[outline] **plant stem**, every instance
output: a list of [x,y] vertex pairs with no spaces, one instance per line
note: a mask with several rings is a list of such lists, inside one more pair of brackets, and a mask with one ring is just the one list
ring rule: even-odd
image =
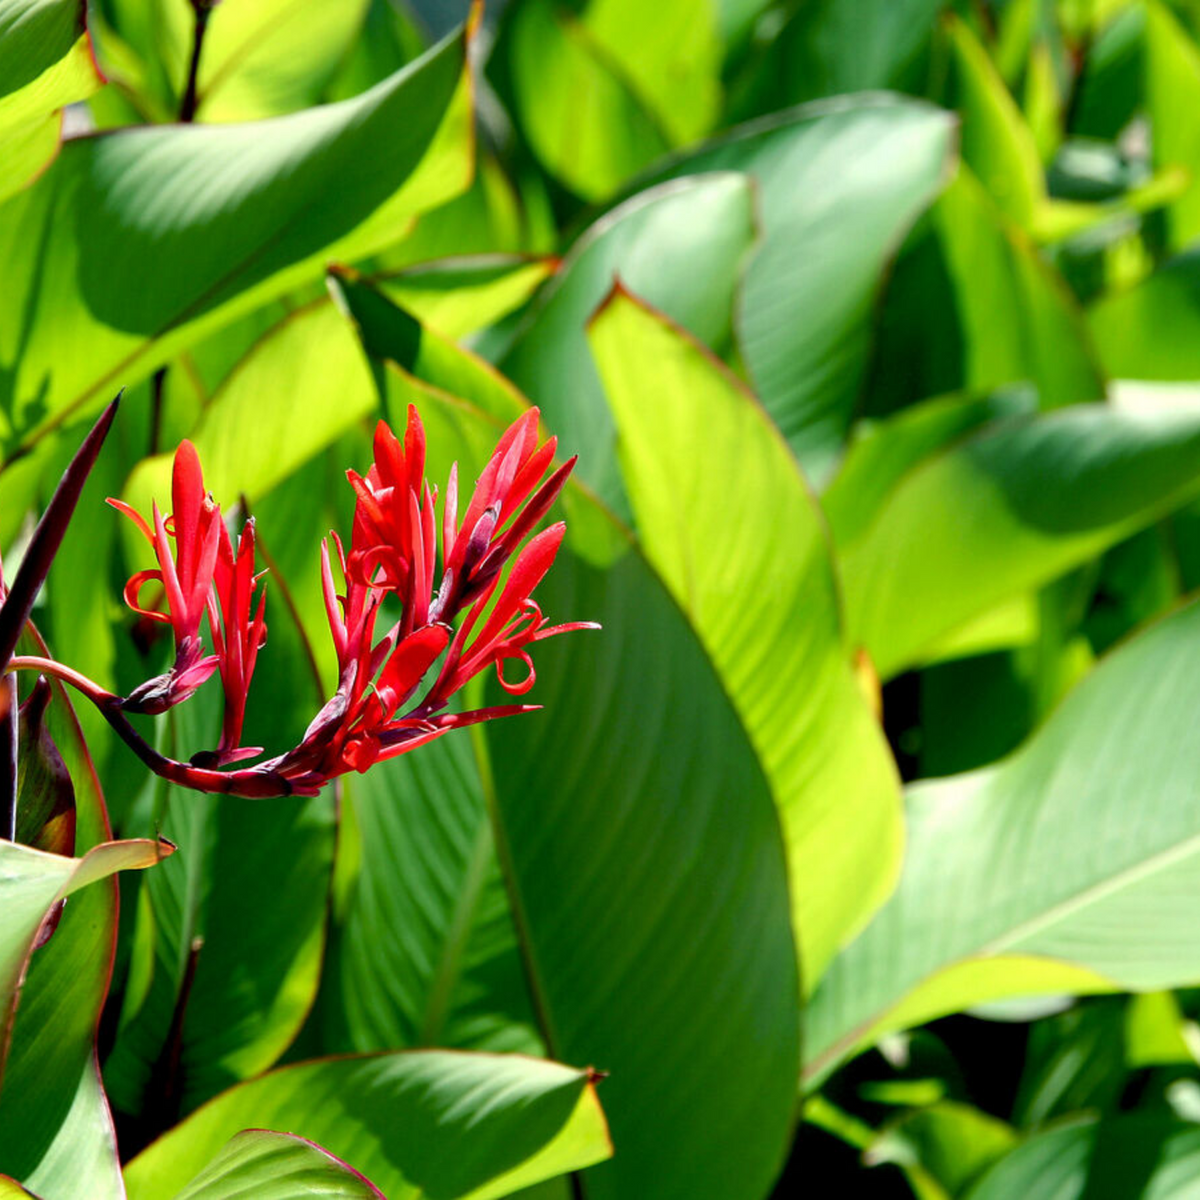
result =
[[16,677],[9,675],[0,680],[0,736],[3,740],[0,750],[0,838],[11,841],[16,841],[18,786],[18,703]]
[[94,705],[113,729],[147,767],[158,776],[193,790],[219,794],[231,794],[253,799],[267,799],[295,795],[296,789],[287,777],[264,766],[225,772],[195,766],[165,757],[150,746],[129,721],[122,710],[123,700],[72,668],[41,656],[14,656],[7,665],[6,671],[33,670],[58,679],[74,688]]
[[194,16],[194,26],[192,48],[187,81],[179,112],[179,122],[186,123],[193,123],[198,103],[197,94],[198,74],[203,44],[211,9],[209,4],[202,0],[192,0]]

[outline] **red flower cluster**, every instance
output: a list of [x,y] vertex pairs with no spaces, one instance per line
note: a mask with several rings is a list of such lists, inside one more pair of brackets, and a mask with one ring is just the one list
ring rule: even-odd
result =
[[[189,441],[182,443],[175,457],[171,517],[165,520],[155,506],[152,528],[125,503],[109,501],[133,519],[154,548],[160,567],[133,575],[124,592],[129,605],[144,616],[172,624],[177,656],[171,671],[143,685],[122,702],[128,711],[160,712],[186,698],[218,668],[225,691],[225,720],[219,748],[193,757],[194,773],[174,776],[201,788],[265,796],[277,782],[280,792],[313,794],[332,777],[406,752],[454,728],[535,708],[518,703],[457,713],[443,711],[466,682],[492,664],[509,694],[526,694],[536,679],[529,646],[556,633],[598,627],[587,621],[547,627],[531,594],[551,567],[566,529],[559,522],[523,543],[557,498],[576,460],[551,471],[557,441],[538,444],[538,410],[530,410],[506,431],[481,476],[461,521],[458,517],[457,469],[452,467],[442,510],[441,576],[435,591],[438,562],[437,492],[425,479],[425,434],[416,409],[410,408],[403,442],[381,421],[374,438],[374,461],[365,477],[349,470],[357,504],[349,553],[336,533],[332,534],[343,590],[339,593],[328,543],[321,552],[325,605],[339,665],[338,687],[293,750],[259,765],[217,774],[212,769],[261,752],[238,746],[256,655],[266,639],[264,587],[255,605],[254,526],[247,522],[235,551],[217,506],[204,490],[198,456]],[[152,578],[164,585],[167,613],[141,607],[138,594]],[[399,618],[381,635],[375,625],[388,598],[399,602]],[[420,702],[410,705],[426,676],[444,654],[435,682]],[[215,653],[203,656],[199,626],[207,612]],[[509,658],[524,664],[524,678],[512,683],[502,669]],[[456,632],[452,622],[466,612]]]

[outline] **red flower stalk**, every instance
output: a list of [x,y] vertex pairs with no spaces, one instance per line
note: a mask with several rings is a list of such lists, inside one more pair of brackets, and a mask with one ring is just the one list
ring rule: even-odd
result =
[[[451,469],[442,515],[442,577],[434,593],[438,551],[437,492],[425,481],[425,434],[417,412],[410,407],[403,443],[380,421],[374,437],[374,461],[365,476],[347,471],[357,503],[349,554],[335,532],[332,536],[343,590],[339,593],[328,542],[321,547],[322,578],[327,615],[338,659],[338,687],[293,750],[258,765],[227,771],[214,770],[260,752],[239,747],[247,694],[259,650],[265,642],[265,588],[255,604],[255,527],[248,521],[235,550],[216,505],[204,490],[199,461],[190,442],[181,443],[173,471],[173,513],[166,521],[155,507],[153,528],[121,501],[109,501],[132,518],[154,548],[160,567],[135,574],[124,591],[130,606],[147,618],[172,624],[178,657],[172,670],[121,700],[63,667],[57,674],[86,692],[143,760],[161,775],[196,789],[254,796],[315,793],[333,777],[399,755],[463,725],[529,711],[536,706],[511,704],[457,713],[444,711],[463,685],[491,665],[509,694],[524,695],[536,681],[531,645],[557,633],[598,627],[586,621],[547,627],[532,593],[550,569],[565,534],[560,522],[524,542],[558,496],[576,460],[551,470],[556,440],[538,444],[538,410],[530,410],[505,432],[479,479],[461,522],[457,513],[457,467]],[[159,712],[187,696],[219,667],[225,691],[225,717],[219,746],[186,764],[163,758],[145,744],[120,711]],[[139,607],[139,590],[150,579],[163,583],[168,613]],[[387,597],[400,601],[398,619],[379,637],[376,620]],[[203,658],[198,631],[207,611],[214,653]],[[444,654],[435,680],[422,701],[412,702],[427,675]],[[526,673],[516,682],[504,676],[509,659],[520,661]],[[452,622],[466,611],[457,633]]]

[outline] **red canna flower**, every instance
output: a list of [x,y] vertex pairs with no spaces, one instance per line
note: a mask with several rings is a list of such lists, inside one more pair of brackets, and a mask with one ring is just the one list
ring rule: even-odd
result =
[[[574,458],[543,481],[554,455],[554,438],[537,447],[537,409],[525,414],[504,434],[478,482],[461,527],[456,520],[457,470],[452,467],[443,514],[443,577],[436,597],[433,592],[436,551],[435,491],[424,481],[425,437],[418,413],[410,406],[403,445],[381,421],[374,438],[375,460],[365,477],[348,471],[357,499],[350,554],[333,534],[344,591],[338,594],[328,544],[322,547],[322,575],[327,616],[339,659],[338,691],[310,726],[300,746],[278,763],[278,769],[301,787],[402,754],[459,726],[533,710],[531,705],[508,705],[461,713],[441,712],[467,681],[493,663],[505,689],[520,696],[531,688],[536,677],[527,647],[555,633],[597,627],[584,622],[547,628],[530,594],[550,568],[566,530],[561,523],[534,537],[516,559],[502,591],[499,587],[505,562],[557,497],[573,465]],[[376,617],[389,592],[401,600],[401,617],[381,638],[375,638]],[[442,652],[447,655],[434,685],[422,702],[402,712]],[[503,676],[503,662],[512,657],[527,665],[527,677],[513,684]],[[470,603],[470,610],[457,634],[449,623]],[[492,605],[476,636],[470,636]]]
[[[576,460],[552,470],[555,438],[538,445],[538,410],[529,410],[504,433],[477,483],[461,522],[457,514],[457,466],[451,469],[442,515],[442,575],[436,591],[438,494],[425,480],[426,437],[417,411],[410,407],[403,442],[381,421],[374,436],[374,461],[365,475],[346,472],[357,499],[349,553],[336,533],[332,534],[340,591],[328,542],[321,547],[321,570],[327,616],[338,660],[338,686],[293,750],[255,766],[216,771],[261,751],[239,747],[248,689],[265,634],[265,588],[256,600],[254,522],[247,522],[235,549],[216,505],[204,489],[198,456],[189,441],[181,444],[173,466],[173,513],[165,521],[155,507],[153,529],[125,503],[109,501],[132,518],[155,549],[159,568],[137,573],[126,586],[126,599],[143,617],[172,624],[178,653],[173,670],[113,703],[129,711],[158,712],[184,698],[219,667],[225,694],[225,713],[220,745],[185,764],[160,757],[110,714],[116,728],[157,772],[194,788],[253,796],[315,793],[337,774],[365,769],[466,725],[533,710],[522,703],[455,713],[445,711],[456,693],[476,674],[494,665],[501,684],[511,695],[525,695],[536,679],[531,645],[561,632],[598,627],[586,621],[547,627],[532,593],[551,567],[565,534],[562,522],[546,529],[521,546],[558,496]],[[140,607],[139,590],[150,579],[163,583],[168,612]],[[398,617],[381,635],[375,626],[387,598],[400,603]],[[207,611],[215,653],[204,658],[198,631]],[[438,659],[442,664],[423,700],[413,701]],[[526,670],[518,681],[505,677],[505,664],[515,658]]]
[[[130,711],[158,713],[187,698],[218,668],[217,656],[204,656],[199,631],[207,606],[223,528],[218,508],[204,490],[199,459],[192,442],[184,440],[175,454],[172,481],[172,514],[165,520],[155,503],[152,510],[153,530],[129,504],[111,497],[107,502],[130,518],[152,546],[160,567],[134,573],[123,590],[126,603],[146,620],[170,623],[175,637],[176,661],[169,672],[146,682],[127,697],[126,706]],[[142,587],[153,579],[164,587],[167,613],[140,606],[139,598]]]

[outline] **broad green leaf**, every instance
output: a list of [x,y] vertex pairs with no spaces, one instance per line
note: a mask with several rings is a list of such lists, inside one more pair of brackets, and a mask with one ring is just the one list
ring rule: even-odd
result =
[[616,292],[590,325],[590,340],[617,424],[619,455],[642,546],[707,650],[769,779],[783,826],[805,988],[812,989],[828,961],[887,897],[899,872],[902,836],[898,780],[890,753],[856,680],[843,642],[834,570],[819,508],[807,490],[791,452],[752,395],[697,344],[625,292]]
[[[421,380],[445,395],[467,398],[488,413],[504,414],[505,424],[519,417],[527,405],[513,384],[487,362],[455,345],[450,339],[424,326],[416,317],[397,306],[379,290],[349,273],[338,271],[331,276],[331,289],[338,303],[353,322],[367,356],[377,361],[385,360],[399,368],[401,374]],[[392,417],[403,425],[407,412],[403,406]]]
[[958,105],[962,118],[962,151],[964,159],[1003,212],[1023,229],[1032,228],[1047,197],[1037,145],[1020,111],[982,44],[960,18],[950,17],[946,25],[955,67]]
[[[0,203],[22,189],[50,164],[60,148],[64,107],[87,97],[103,85],[104,80],[97,69],[88,35],[82,33],[61,58],[51,61],[40,74],[15,91],[6,89],[4,76],[0,75]],[[5,31],[6,18],[16,9],[68,8],[78,13],[79,4],[29,4],[11,0],[0,11],[0,41],[15,34]]]
[[496,254],[436,261],[372,279],[376,286],[396,304],[413,312],[424,323],[444,336],[457,340],[496,322],[524,304],[539,286],[558,269],[557,259]]
[[[810,479],[822,481],[842,446],[858,404],[872,339],[875,301],[884,273],[905,235],[942,187],[952,154],[953,123],[949,115],[926,104],[892,98],[869,97],[803,107],[735,130],[670,167],[672,178],[707,171],[744,171],[756,183],[763,233],[760,246],[746,267],[735,318],[738,349],[755,392],[788,441]],[[682,323],[719,353],[723,349],[635,279],[621,276],[629,287]],[[686,266],[677,283],[694,289],[703,275]]]
[[1189,727],[1194,700],[1200,605],[1192,604],[1124,645],[1084,680],[1024,747],[998,767],[912,788],[908,798],[909,848],[899,889],[867,930],[829,969],[807,1012],[809,1069],[815,1074],[880,1033],[1005,995],[1106,990],[1160,990],[1200,979],[1200,962],[1192,927],[1200,821]]
[[745,1197],[766,1194],[788,1145],[795,1094],[798,1017],[796,968],[782,839],[767,783],[715,674],[685,619],[634,550],[605,571],[595,570],[564,549],[536,596],[549,620],[594,618],[604,629],[557,638],[538,647],[535,698],[544,710],[489,727],[497,839],[550,1053],[606,1070],[605,1107],[618,1151],[612,1162],[587,1175],[584,1187],[592,1198]]
[[0,339],[0,364],[9,443],[29,443],[108,390],[113,378],[131,384],[190,342],[288,290],[318,277],[325,260],[360,257],[401,236],[414,214],[445,201],[464,186],[470,165],[468,139],[469,104],[461,34],[359,98],[294,115],[232,126],[132,129],[71,141],[44,180],[0,208],[0,247],[10,267]]
[[[111,1118],[101,1086],[94,1039],[111,972],[116,932],[116,887],[102,875],[127,867],[148,866],[171,851],[169,845],[158,841],[113,843],[98,782],[65,694],[55,683],[47,717],[49,729],[72,777],[76,802],[76,844],[79,861],[39,855],[35,864],[26,848],[5,845],[5,853],[19,859],[13,882],[29,898],[38,890],[50,905],[57,893],[79,888],[68,898],[53,937],[30,958],[8,1052],[0,1098],[0,1170],[16,1178],[45,1200],[75,1200],[81,1191],[97,1200],[120,1200],[120,1176]],[[25,954],[42,916],[26,906],[5,903],[5,934],[15,941],[25,940]],[[9,923],[7,917],[24,907],[25,918]],[[6,946],[6,975],[11,984],[11,956]],[[4,998],[6,1019],[11,1016],[10,995]]]
[[[327,0],[316,6],[297,0],[260,0],[255,4],[215,5],[206,33],[197,86],[197,119],[207,122],[243,121],[289,113],[313,105],[336,72],[358,34],[366,14],[367,0]],[[173,0],[177,8],[191,8],[177,0]],[[186,59],[179,79],[186,78]]]
[[322,1044],[330,1048],[363,1051],[424,1045],[538,1053],[542,1048],[524,976],[510,909],[498,865],[480,769],[470,737],[460,734],[437,742],[412,755],[377,766],[347,789],[352,814],[339,854],[353,858],[353,878],[341,885],[330,961],[326,966]]
[[[256,804],[160,784],[156,789],[156,809],[139,820],[162,830],[182,847],[165,870],[148,878],[133,935],[132,955],[147,958],[152,972],[146,986],[125,1000],[118,1037],[105,1065],[105,1079],[115,1107],[131,1115],[150,1111],[163,1128],[177,1112],[187,1112],[225,1087],[271,1067],[296,1036],[316,995],[325,939],[325,922],[335,836],[334,796]],[[249,702],[247,737],[260,736],[273,754],[293,744],[322,702],[300,648],[282,637],[289,616],[273,596],[268,603],[271,646],[261,656]],[[215,743],[215,696],[210,686],[173,713],[173,755],[183,760]]]
[[1146,0],[1145,53],[1145,103],[1152,126],[1154,162],[1158,166],[1183,166],[1190,174],[1193,186],[1168,209],[1171,247],[1180,249],[1192,242],[1200,231],[1200,188],[1195,178],[1200,163],[1200,123],[1195,118],[1196,105],[1200,102],[1200,49],[1172,12],[1157,0]]
[[556,276],[538,296],[510,351],[501,359],[500,368],[538,406],[564,446],[581,455],[577,475],[611,507],[623,514],[626,508],[614,453],[615,430],[586,340],[585,324],[618,279],[671,316],[716,352],[723,353],[730,345],[735,297],[743,265],[755,239],[754,191],[751,182],[741,174],[725,173],[698,177],[649,189],[607,213],[577,240]]
[[0,5],[0,97],[8,96],[32,82],[47,69],[67,55],[83,31],[83,14],[78,0],[4,0]]
[[1175,258],[1132,288],[1103,295],[1088,312],[1089,325],[1107,371],[1115,378],[1140,380],[1191,381],[1200,378],[1200,264],[1200,258],[1193,252]]
[[1057,577],[1181,505],[1200,490],[1200,418],[1187,414],[1131,414],[1094,404],[1038,416],[1013,418],[980,432],[947,451],[920,463],[899,480],[873,520],[855,539],[839,544],[850,639],[866,647],[884,678],[920,661],[947,634],[1005,601]]
[[666,0],[648,7],[639,0],[589,0],[580,23],[603,61],[613,65],[673,146],[685,144],[709,133],[719,115],[721,99],[720,81],[722,50],[715,0]]
[[488,1200],[606,1158],[613,1152],[589,1073],[530,1058],[440,1051],[414,1051],[384,1055],[310,1062],[282,1069],[224,1093],[144,1151],[125,1170],[129,1200],[167,1200],[183,1187],[234,1134],[247,1127],[288,1129],[314,1141],[367,1176],[391,1199]]
[[[342,315],[326,299],[290,314],[268,331],[230,371],[205,408],[195,428],[187,431],[203,462],[206,485],[226,508],[242,495],[255,502],[375,408],[375,390],[353,332]],[[125,500],[148,513],[151,499],[169,507],[172,452],[141,461],[123,490]],[[265,455],[262,447],[270,445],[273,453]]]
[[[251,120],[293,112],[316,103],[340,67],[363,23],[368,0],[331,0],[316,7],[291,0],[261,0],[255,4],[214,5],[208,17],[197,81],[197,119],[206,122]],[[107,68],[140,108],[160,121],[176,118],[188,77],[196,14],[189,0],[101,0],[100,50]],[[403,65],[403,61],[392,63],[386,75]],[[360,91],[384,77],[376,75]]]
[[889,412],[929,397],[961,390],[977,394],[1008,384],[1028,381],[1037,387],[1041,407],[1048,409],[1104,396],[1104,378],[1081,312],[1061,277],[1036,252],[1025,235],[1005,219],[968,168],[962,167],[898,260],[883,306],[867,404],[869,411]]
[[171,844],[149,839],[100,843],[78,859],[46,853],[14,842],[0,841],[0,866],[6,922],[3,940],[0,944],[0,1002],[6,1034],[11,1031],[16,1005],[38,931],[54,904],[83,887],[120,871],[150,867],[171,854]]
[[741,82],[746,94],[737,98],[739,110],[769,111],[795,103],[854,92],[881,90],[923,91],[923,62],[936,29],[936,16],[947,0],[809,0],[796,8],[767,51],[765,65],[753,61],[750,76]]
[[860,424],[834,477],[820,499],[836,545],[852,545],[881,513],[891,493],[906,475],[925,459],[997,419],[1033,410],[1036,399],[1023,389],[1011,389],[980,397],[949,396],[932,399],[910,407],[882,421]]
[[585,24],[551,0],[520,0],[509,19],[509,63],[517,115],[531,147],[546,169],[585,200],[603,200],[670,147],[666,135],[637,98],[619,60],[590,35]]
[[255,1197],[261,1200],[294,1200],[301,1196],[334,1196],[348,1200],[384,1200],[383,1193],[351,1167],[316,1144],[292,1134],[252,1129],[237,1133],[200,1173],[177,1195],[176,1200],[232,1200],[236,1197]]
[[1200,1171],[1200,1130],[1195,1125],[1152,1113],[1138,1113],[1097,1122],[1086,1118],[1034,1136],[995,1165],[967,1195],[968,1200],[1007,1200],[1018,1195],[1024,1200],[1126,1200],[1135,1196],[1143,1200],[1187,1200],[1195,1194],[1197,1176]]

